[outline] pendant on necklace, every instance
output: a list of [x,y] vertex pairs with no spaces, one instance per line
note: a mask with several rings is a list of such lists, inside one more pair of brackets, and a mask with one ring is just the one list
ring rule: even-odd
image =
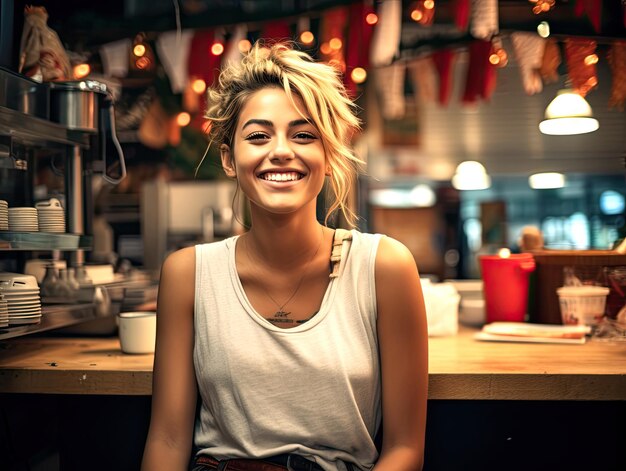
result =
[[274,313],[274,317],[279,318],[283,318],[291,314],[291,312],[287,312],[282,310],[282,308],[280,309]]

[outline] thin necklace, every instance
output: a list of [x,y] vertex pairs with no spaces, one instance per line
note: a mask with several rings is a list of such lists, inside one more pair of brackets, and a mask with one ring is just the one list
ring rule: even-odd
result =
[[[280,323],[285,322],[292,323],[293,321],[285,318],[292,313],[284,310],[285,306],[293,299],[299,290],[313,260],[314,260],[320,249],[324,239],[323,226],[321,226],[321,238],[319,244],[310,260],[306,264],[302,275],[295,289],[286,301],[282,304],[276,301],[275,299],[267,290],[263,289],[264,293],[277,305],[278,309],[273,315],[272,321]],[[252,262],[249,249],[248,250],[248,259]]]

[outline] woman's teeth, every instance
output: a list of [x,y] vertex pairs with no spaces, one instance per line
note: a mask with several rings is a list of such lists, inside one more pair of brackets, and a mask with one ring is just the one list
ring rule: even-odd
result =
[[300,173],[294,172],[289,172],[285,173],[266,173],[261,176],[261,178],[270,181],[293,181],[298,180],[302,177]]

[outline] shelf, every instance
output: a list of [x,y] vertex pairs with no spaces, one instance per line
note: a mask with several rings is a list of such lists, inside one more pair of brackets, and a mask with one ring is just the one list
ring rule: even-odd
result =
[[79,303],[77,304],[42,306],[42,315],[41,322],[37,324],[19,326],[4,328],[0,328],[0,340],[36,333],[73,325],[97,318],[109,316],[99,316],[97,312],[96,305],[91,303]]
[[53,144],[89,147],[89,133],[80,131],[72,131],[59,124],[4,107],[0,105],[0,129],[7,130],[3,132],[23,143],[38,146],[44,146],[47,144]]
[[4,231],[0,231],[0,251],[57,250],[71,251],[76,250],[90,250],[93,242],[93,237],[88,235],[84,235],[64,233],[24,232]]

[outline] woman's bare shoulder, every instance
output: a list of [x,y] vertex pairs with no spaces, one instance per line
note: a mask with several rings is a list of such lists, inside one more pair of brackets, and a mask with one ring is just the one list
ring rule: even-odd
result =
[[195,271],[195,247],[191,246],[180,249],[168,255],[163,263],[162,271],[178,275],[186,275],[191,269],[192,275]]
[[176,299],[179,304],[192,305],[194,296],[195,284],[195,252],[194,247],[187,247],[172,253],[165,259],[162,266],[159,290],[159,303],[161,304],[167,299]]
[[416,268],[416,263],[413,255],[405,245],[397,240],[387,236],[383,236],[380,240],[376,258],[376,269],[377,273],[384,276],[408,270],[413,272]]

